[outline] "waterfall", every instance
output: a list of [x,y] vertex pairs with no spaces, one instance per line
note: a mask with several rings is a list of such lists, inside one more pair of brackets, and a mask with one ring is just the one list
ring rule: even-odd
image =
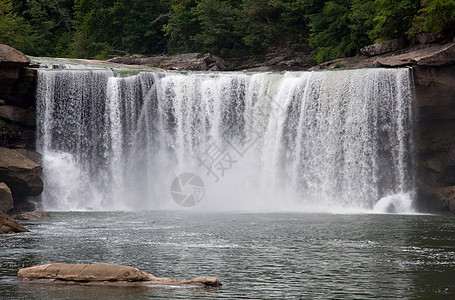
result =
[[294,211],[359,209],[368,210],[397,194],[411,198],[413,187],[412,157],[413,85],[409,69],[370,69],[311,72],[260,73],[224,72],[213,73],[143,72],[133,76],[123,77],[111,70],[49,70],[38,71],[37,99],[38,133],[37,149],[43,154],[45,190],[42,197],[44,208],[51,210],[88,210],[175,209],[180,207],[171,197],[170,188],[177,175],[192,174],[188,179],[198,177],[204,184],[204,197],[196,207],[221,210],[251,210]]

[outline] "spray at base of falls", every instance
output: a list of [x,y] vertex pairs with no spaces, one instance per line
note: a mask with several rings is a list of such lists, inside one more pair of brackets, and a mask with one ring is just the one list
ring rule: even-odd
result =
[[169,189],[176,176],[188,172],[199,175],[205,185],[204,198],[196,208],[213,210],[308,211],[371,210],[380,199],[396,194],[409,194],[407,203],[411,202],[414,183],[412,169],[413,82],[409,69],[362,69],[341,71],[269,73],[183,73],[145,72],[129,77],[119,77],[109,70],[40,70],[38,74],[37,101],[38,131],[37,148],[44,156],[44,181],[43,206],[49,210],[88,210],[173,209],[180,207],[171,199]]

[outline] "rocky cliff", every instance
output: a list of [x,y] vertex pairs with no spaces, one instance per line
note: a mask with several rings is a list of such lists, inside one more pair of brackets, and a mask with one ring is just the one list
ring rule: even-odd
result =
[[36,69],[29,68],[30,60],[24,54],[6,45],[0,45],[0,186],[2,190],[0,194],[0,211],[5,212],[20,208],[29,200],[36,200],[44,188],[40,177],[42,168],[38,164],[28,157],[36,157],[34,150],[35,140],[35,85]]

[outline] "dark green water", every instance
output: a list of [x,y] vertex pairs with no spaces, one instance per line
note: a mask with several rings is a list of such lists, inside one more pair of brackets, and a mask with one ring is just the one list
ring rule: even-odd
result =
[[[217,298],[268,299],[335,298],[339,299],[400,298],[455,299],[455,224],[452,216],[410,215],[385,215],[363,214],[351,215],[274,213],[260,214],[158,212],[74,212],[70,213],[53,213],[53,220],[25,223],[32,232],[18,235],[0,235],[0,299],[138,299],[159,298],[182,299],[212,299]],[[216,275],[222,281],[223,287],[215,289],[130,287],[21,282],[14,278],[19,268],[51,262],[93,263],[104,262],[130,265],[158,276],[181,278],[191,278],[201,275]]]

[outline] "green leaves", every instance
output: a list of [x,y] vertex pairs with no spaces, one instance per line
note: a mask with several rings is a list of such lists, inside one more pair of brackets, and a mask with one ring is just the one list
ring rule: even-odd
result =
[[405,42],[420,32],[430,32],[452,38],[455,34],[455,0],[223,0],[13,0],[0,0],[0,42],[9,44],[31,55],[46,56],[68,56],[86,58],[107,58],[109,54],[146,54],[194,52],[208,52],[225,57],[240,56],[263,57],[266,52],[276,53],[283,49],[292,49],[304,52],[311,50],[313,61],[318,63],[330,59],[358,54],[361,47],[379,41],[398,38]]
[[412,36],[418,33],[423,32],[430,32],[435,34],[446,33],[450,34],[454,32],[455,28],[455,0],[424,0],[422,3],[422,7],[414,18],[412,27],[409,31],[409,35]]
[[12,45],[18,49],[22,51],[27,52],[31,51],[33,45],[32,40],[30,37],[31,29],[30,25],[21,17],[16,14],[12,12],[13,7],[12,2],[8,0],[0,0],[0,43],[5,44]]

